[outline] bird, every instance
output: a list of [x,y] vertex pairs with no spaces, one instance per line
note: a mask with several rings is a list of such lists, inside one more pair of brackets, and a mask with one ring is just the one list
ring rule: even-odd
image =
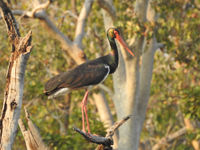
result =
[[86,90],[84,97],[81,103],[82,105],[82,131],[86,133],[87,133],[85,127],[85,118],[83,117],[86,117],[87,129],[88,133],[90,133],[90,129],[89,124],[87,113],[87,109],[86,107],[89,89],[93,86],[103,82],[107,77],[110,74],[114,73],[118,67],[119,59],[118,51],[115,39],[118,40],[121,45],[133,56],[134,56],[133,52],[129,49],[127,45],[124,41],[120,34],[119,30],[116,28],[111,27],[107,31],[107,37],[111,47],[110,53],[106,55],[93,60],[86,61],[85,63],[79,65],[74,68],[67,71],[68,72],[63,72],[49,79],[46,83],[44,87],[44,94],[50,98],[55,98],[61,95],[63,95],[72,91],[73,90],[81,89],[82,88]]

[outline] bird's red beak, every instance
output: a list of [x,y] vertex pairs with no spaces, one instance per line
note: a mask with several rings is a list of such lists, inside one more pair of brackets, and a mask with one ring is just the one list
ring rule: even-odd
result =
[[127,45],[117,31],[114,31],[114,33],[116,37],[116,38],[120,43],[120,45],[121,43],[123,47],[133,56],[135,56],[132,52],[128,47]]

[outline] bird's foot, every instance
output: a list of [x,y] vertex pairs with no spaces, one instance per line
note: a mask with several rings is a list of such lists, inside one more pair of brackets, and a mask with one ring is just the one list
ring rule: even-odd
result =
[[90,133],[91,135],[90,129],[88,132],[84,129],[82,129],[82,133],[83,131],[84,133],[89,135]]
[[86,133],[86,130],[84,129],[81,130],[85,133]]

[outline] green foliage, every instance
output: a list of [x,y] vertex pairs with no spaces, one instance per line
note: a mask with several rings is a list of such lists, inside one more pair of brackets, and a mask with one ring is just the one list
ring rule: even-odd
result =
[[[147,131],[149,136],[159,137],[159,139],[171,133],[178,131],[184,124],[183,118],[188,118],[195,123],[200,120],[200,90],[199,60],[200,56],[199,54],[200,40],[199,20],[200,14],[197,5],[199,5],[197,1],[171,1],[159,0],[152,3],[159,17],[156,23],[157,33],[156,31],[156,36],[159,42],[163,43],[165,47],[155,54],[154,72],[153,76],[150,102],[149,107],[149,111],[147,114],[147,120],[143,135],[145,140],[147,137]],[[191,141],[195,139],[199,139],[199,130],[197,126],[194,131],[188,133],[184,136],[173,141],[173,147],[164,146],[163,149],[192,149]]]
[[195,86],[197,87],[191,87],[190,89],[184,90],[183,91],[183,99],[182,97],[183,103],[182,108],[185,114],[188,118],[196,119],[200,120],[200,106],[199,108],[200,104],[200,86]]
[[174,59],[169,65],[169,69],[167,71],[172,74],[169,81],[167,83],[174,79],[179,80],[181,79],[185,82],[177,82],[173,89],[174,90],[174,94],[179,95],[179,99],[184,106],[184,111],[187,115],[191,115],[193,119],[200,119],[199,110],[197,107],[200,106],[200,98],[198,93],[199,85],[198,83],[200,79],[199,73],[200,55],[199,49],[200,45],[200,38],[199,36],[200,32],[199,28],[200,20],[200,14],[197,8],[197,4],[195,4],[199,2],[192,1],[185,3],[182,1],[173,1],[167,2],[163,0],[154,1],[154,6],[156,11],[159,12],[160,17],[158,20],[158,26],[161,28],[158,28],[157,38],[164,43],[170,56]]

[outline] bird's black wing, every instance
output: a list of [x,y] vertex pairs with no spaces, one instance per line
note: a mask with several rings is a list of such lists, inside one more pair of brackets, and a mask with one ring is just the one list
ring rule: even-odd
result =
[[60,74],[50,79],[45,85],[45,93],[48,95],[55,92],[60,89],[63,88],[75,89],[78,88],[86,87],[90,85],[95,85],[101,82],[106,78],[110,71],[110,67],[101,63],[99,64],[95,63],[95,64],[86,63],[66,72]]

